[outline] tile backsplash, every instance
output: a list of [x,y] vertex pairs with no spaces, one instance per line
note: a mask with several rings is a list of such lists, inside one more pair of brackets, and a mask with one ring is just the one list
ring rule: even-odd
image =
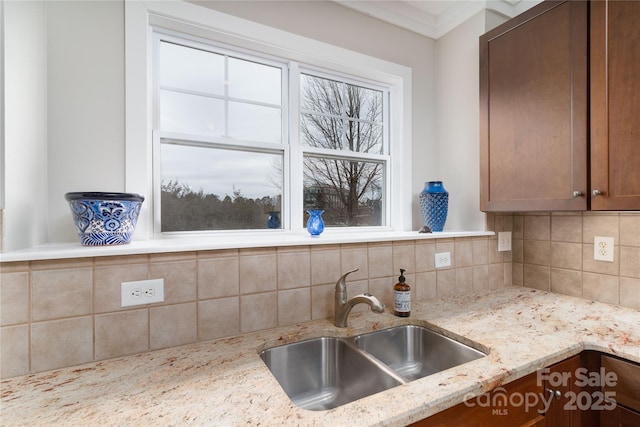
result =
[[[0,376],[4,378],[245,333],[333,316],[334,283],[344,271],[360,268],[347,279],[349,296],[366,291],[376,295],[389,307],[392,303],[392,289],[401,268],[407,269],[407,281],[412,287],[413,301],[421,301],[512,285],[523,286],[640,309],[640,213],[503,213],[487,215],[487,230],[512,232],[512,251],[497,252],[497,236],[370,243],[224,250],[5,263],[0,264]],[[157,304],[120,308],[120,282],[164,277],[166,301]],[[614,263],[593,260],[593,236],[614,237]],[[452,267],[434,269],[434,254],[447,251],[451,253]],[[354,310],[368,310],[362,304]]]
[[[0,375],[4,378],[223,337],[333,316],[334,290],[335,282],[344,271],[360,268],[347,279],[349,296],[366,291],[376,295],[388,306],[392,306],[392,288],[402,267],[412,290],[414,302],[511,285],[512,277],[511,252],[498,252],[496,236],[373,243],[223,250],[5,263],[0,264]],[[163,303],[122,308],[120,304],[120,282],[164,277],[166,299]],[[434,264],[435,252],[451,252],[452,266],[436,270]],[[493,227],[512,227],[511,215],[492,218]],[[354,310],[368,310],[367,306],[359,305]]]
[[[513,267],[512,280],[513,284],[634,308],[640,310],[640,214],[636,212],[621,212],[549,213],[536,213],[513,214]],[[614,262],[594,261],[594,236],[614,237]]]

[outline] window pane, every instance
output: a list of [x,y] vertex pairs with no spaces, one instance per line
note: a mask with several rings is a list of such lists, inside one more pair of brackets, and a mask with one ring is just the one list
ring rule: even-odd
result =
[[374,122],[382,122],[383,99],[382,92],[353,85],[347,85],[346,115],[349,117]]
[[314,114],[301,114],[300,135],[301,141],[304,145],[312,147],[333,149],[340,150],[346,149],[344,142],[344,131],[343,126],[344,120],[333,117]]
[[196,91],[221,96],[225,94],[225,85],[224,56],[197,49],[166,42],[162,42],[160,46],[159,71],[159,79],[160,85],[179,89]]
[[323,216],[326,226],[382,226],[384,171],[383,163],[305,156],[304,161],[304,209],[325,209]]
[[281,105],[282,94],[281,85],[281,69],[274,67],[235,58],[229,58],[229,97],[234,98],[277,105]]
[[224,230],[281,228],[283,175],[282,168],[284,156],[280,153],[262,153],[164,143],[161,146],[161,231]]
[[346,138],[346,149],[356,152],[382,154],[383,152],[383,141],[382,126],[365,122],[353,121],[350,120],[347,125]]
[[344,84],[336,81],[308,75],[301,74],[300,79],[301,91],[300,95],[301,101],[301,109],[320,112],[337,116],[343,115]]
[[229,136],[233,138],[251,141],[261,141],[266,142],[281,143],[282,139],[282,123],[281,110],[278,108],[266,107],[250,104],[235,102],[229,102]]
[[221,136],[225,134],[224,112],[224,101],[218,99],[167,91],[161,91],[160,98],[160,123],[161,129],[165,131],[199,134],[217,136]]

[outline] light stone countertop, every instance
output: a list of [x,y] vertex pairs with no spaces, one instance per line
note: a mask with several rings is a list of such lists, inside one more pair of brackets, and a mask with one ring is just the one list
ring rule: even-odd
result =
[[[598,350],[640,363],[640,311],[525,288],[511,287],[494,291],[413,304],[411,318],[398,318],[387,312],[379,315],[366,311],[350,315],[349,328],[335,328],[329,320],[316,321],[228,338],[194,344],[4,380],[0,390],[0,425],[5,426],[93,426],[172,426],[193,425],[222,426],[372,426],[377,425],[402,426],[421,419],[462,402],[470,394],[477,395],[574,355],[586,349]],[[298,408],[289,399],[258,355],[259,350],[275,345],[320,336],[348,336],[405,323],[424,325],[489,352],[488,356],[327,411],[310,411]]]

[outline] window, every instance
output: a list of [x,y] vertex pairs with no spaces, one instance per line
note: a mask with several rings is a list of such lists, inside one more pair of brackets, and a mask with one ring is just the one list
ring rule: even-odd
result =
[[323,209],[326,227],[387,226],[389,159],[389,87],[382,84],[315,68],[305,64],[211,43],[204,40],[156,31],[154,38],[154,182],[156,203],[155,222],[159,232],[268,229],[293,229],[304,226],[307,209]]

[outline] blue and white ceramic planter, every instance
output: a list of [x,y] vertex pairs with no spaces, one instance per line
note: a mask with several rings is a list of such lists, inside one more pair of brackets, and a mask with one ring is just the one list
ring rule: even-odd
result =
[[424,225],[434,232],[439,232],[443,231],[448,212],[448,206],[449,194],[443,185],[441,181],[430,181],[425,183],[425,187],[419,196],[420,207]]
[[78,234],[82,245],[88,246],[105,245],[117,245],[129,243],[133,235],[144,197],[140,195],[131,193],[85,192],[72,192],[65,194],[65,199],[69,202]]

